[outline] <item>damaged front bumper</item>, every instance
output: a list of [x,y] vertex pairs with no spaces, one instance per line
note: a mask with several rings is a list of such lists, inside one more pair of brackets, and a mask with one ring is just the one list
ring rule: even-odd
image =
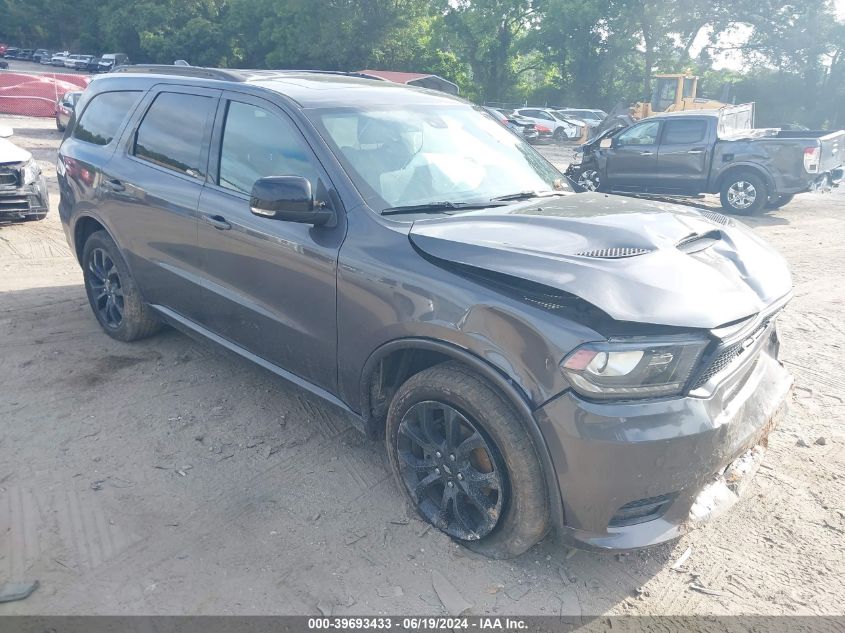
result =
[[738,367],[731,368],[708,397],[688,397],[646,402],[590,403],[568,391],[534,412],[551,452],[564,509],[562,540],[574,546],[591,549],[634,549],[655,545],[678,537],[700,523],[715,518],[734,504],[762,459],[769,433],[783,416],[793,379],[777,360],[777,334],[773,323],[758,353]]
[[5,170],[3,175],[8,175],[6,179],[0,181],[0,222],[27,219],[33,217],[43,217],[49,210],[49,196],[45,177],[40,171],[32,182],[22,184],[22,170]]

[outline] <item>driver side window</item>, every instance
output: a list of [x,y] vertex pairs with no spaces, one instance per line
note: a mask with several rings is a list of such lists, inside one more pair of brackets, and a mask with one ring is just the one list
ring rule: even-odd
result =
[[301,176],[307,178],[316,189],[317,183],[317,173],[311,158],[311,151],[300,138],[298,130],[286,119],[255,105],[230,100],[228,105],[221,147],[218,184],[222,187],[249,195],[255,182],[261,178],[271,176]]
[[660,121],[651,121],[636,125],[621,133],[617,138],[617,146],[636,145],[656,145],[660,125]]

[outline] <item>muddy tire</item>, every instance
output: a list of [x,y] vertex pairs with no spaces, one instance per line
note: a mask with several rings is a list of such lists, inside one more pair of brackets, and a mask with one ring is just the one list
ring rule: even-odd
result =
[[498,390],[481,377],[455,362],[447,362],[427,369],[411,377],[399,388],[389,407],[385,437],[390,463],[398,483],[422,518],[465,546],[492,558],[509,558],[521,554],[541,539],[548,529],[549,515],[544,479],[535,449],[514,408]]
[[766,208],[772,210],[780,208],[790,203],[794,199],[794,194],[789,194],[785,195],[779,195],[772,198],[766,203]]
[[768,188],[763,178],[753,172],[743,171],[731,174],[724,179],[720,191],[721,205],[727,213],[742,215],[755,215],[760,213],[765,209],[768,198]]
[[161,323],[155,316],[151,308],[143,302],[137,286],[115,243],[105,231],[97,231],[89,236],[83,248],[82,264],[85,288],[92,311],[105,332],[114,339],[126,342],[142,339],[156,333],[161,327]]

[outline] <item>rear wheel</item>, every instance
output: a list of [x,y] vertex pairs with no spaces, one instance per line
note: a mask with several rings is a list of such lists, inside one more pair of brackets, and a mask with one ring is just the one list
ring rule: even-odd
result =
[[63,132],[65,131],[65,126],[62,125],[59,120],[57,116],[56,119],[56,127],[58,131]]
[[454,362],[433,366],[413,376],[399,388],[389,408],[386,432],[386,444],[391,465],[400,486],[424,519],[457,541],[490,557],[507,558],[520,554],[537,542],[547,531],[548,515],[544,480],[534,447],[511,405],[497,390],[480,377]]
[[559,127],[554,131],[553,136],[554,140],[558,142],[563,142],[567,140],[567,135],[563,127]]
[[782,207],[786,205],[791,202],[794,197],[794,194],[789,194],[785,195],[779,195],[772,198],[767,202],[766,207],[768,209],[777,209]]
[[109,336],[121,341],[129,342],[150,336],[160,329],[161,324],[149,306],[143,302],[137,286],[112,238],[104,231],[98,231],[90,235],[84,246],[82,261],[85,289],[93,312],[101,326]]
[[765,208],[768,197],[768,189],[763,179],[756,174],[749,172],[738,172],[725,178],[720,191],[721,204],[724,210],[730,213],[745,215],[754,215],[762,212]]

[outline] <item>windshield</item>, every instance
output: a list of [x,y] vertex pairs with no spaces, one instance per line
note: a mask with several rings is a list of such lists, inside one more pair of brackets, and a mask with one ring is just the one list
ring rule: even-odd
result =
[[318,127],[369,205],[379,212],[400,207],[448,202],[454,204],[484,204],[495,198],[528,191],[571,191],[562,174],[517,136],[487,115],[467,104],[442,107],[421,106],[314,109],[306,112]]

